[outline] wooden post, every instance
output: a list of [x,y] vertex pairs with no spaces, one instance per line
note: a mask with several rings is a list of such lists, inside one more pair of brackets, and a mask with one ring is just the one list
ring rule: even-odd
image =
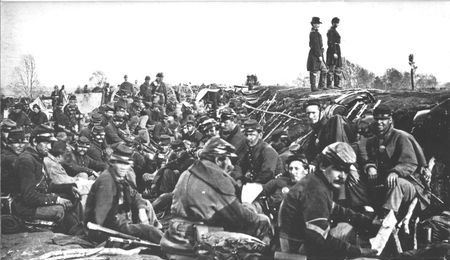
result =
[[414,79],[415,70],[417,69],[417,65],[416,67],[414,60],[414,56],[415,55],[411,54],[409,56],[409,64],[411,67],[410,75],[411,77],[411,82],[412,90],[416,89],[415,88],[415,84]]

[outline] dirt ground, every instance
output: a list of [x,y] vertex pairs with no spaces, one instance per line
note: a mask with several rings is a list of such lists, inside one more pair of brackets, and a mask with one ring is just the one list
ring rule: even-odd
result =
[[[72,239],[72,237],[65,235],[48,231],[43,232],[23,233],[8,235],[1,235],[1,260],[22,260],[35,259],[46,253],[54,251],[72,249],[81,249],[81,245],[74,244],[58,245],[54,243],[58,240],[60,244]],[[135,255],[133,256],[102,256],[97,259],[104,259],[117,260],[121,259],[126,260],[161,260],[161,258],[157,256],[147,255]]]

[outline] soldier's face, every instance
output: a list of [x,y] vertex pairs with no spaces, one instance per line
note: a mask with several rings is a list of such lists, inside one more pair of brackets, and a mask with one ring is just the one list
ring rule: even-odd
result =
[[318,24],[314,24],[312,25],[314,29],[319,29],[320,25],[321,24],[316,23]]
[[292,181],[296,182],[300,181],[303,177],[305,177],[307,173],[302,162],[300,161],[292,161],[289,165],[288,170]]
[[77,148],[77,152],[81,155],[85,155],[88,149],[88,147],[84,146],[78,146]]
[[234,129],[235,125],[233,121],[229,119],[225,120],[224,120],[220,123],[222,130],[222,131],[226,132],[230,132]]
[[105,112],[105,116],[108,118],[112,118],[114,115],[114,111],[109,110]]
[[72,105],[76,105],[77,103],[77,101],[75,100],[71,100],[68,102]]
[[216,127],[211,127],[213,128],[208,129],[205,134],[209,137],[212,137],[219,136],[219,132],[217,131]]
[[25,147],[25,143],[11,143],[13,144],[9,144],[9,146],[14,153],[18,155],[22,153],[23,152]]
[[320,119],[320,110],[318,106],[316,105],[311,105],[306,107],[306,113],[309,120],[310,124],[314,124],[318,122]]
[[392,124],[392,117],[388,117],[390,118],[375,118],[375,124],[377,133],[380,135],[384,134],[389,129]]
[[329,183],[335,188],[338,189],[343,185],[345,184],[345,181],[347,177],[347,173],[344,170],[337,167],[333,165],[330,165],[324,169],[324,174]]
[[255,146],[259,140],[260,139],[262,138],[262,134],[255,130],[256,131],[246,131],[245,133],[248,144],[251,147]]
[[120,117],[124,117],[125,115],[125,110],[124,109],[120,109],[116,111],[116,115]]
[[103,142],[103,141],[105,137],[105,133],[103,132],[101,133],[97,133],[99,134],[94,135],[94,140],[99,143]]
[[229,157],[227,157],[223,160],[218,160],[217,158],[216,164],[217,162],[218,166],[228,174],[234,169],[234,166],[233,166],[231,161]]
[[115,172],[119,178],[124,178],[131,169],[131,165],[126,163],[116,162],[112,164],[113,169],[114,168]]
[[38,153],[42,156],[47,156],[48,154],[49,149],[51,149],[51,143],[49,142],[40,142],[36,145],[36,149]]

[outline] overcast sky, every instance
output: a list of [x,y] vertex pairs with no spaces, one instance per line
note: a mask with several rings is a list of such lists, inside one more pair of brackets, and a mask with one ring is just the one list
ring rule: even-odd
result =
[[450,82],[450,2],[413,2],[237,2],[227,3],[209,2],[173,3],[137,2],[132,3],[120,2],[1,2],[1,87],[12,81],[13,68],[19,63],[22,54],[31,54],[35,57],[40,83],[49,86],[65,84],[71,91],[77,86],[86,84],[93,71],[103,70],[113,85],[122,83],[124,74],[128,74],[130,81],[138,80],[140,84],[147,74],[153,79],[158,71],[164,72],[166,82],[173,84],[191,82],[197,84],[205,83],[244,84],[247,74],[256,74],[263,85],[276,84],[291,84],[300,75],[307,76],[306,65],[311,16],[319,16],[323,23],[320,30],[326,44],[326,33],[334,16],[338,16],[341,20],[338,30],[342,37],[341,50],[346,58],[380,75],[388,68],[394,67],[402,71],[409,71],[408,54],[414,53],[419,73],[434,74],[440,83]]

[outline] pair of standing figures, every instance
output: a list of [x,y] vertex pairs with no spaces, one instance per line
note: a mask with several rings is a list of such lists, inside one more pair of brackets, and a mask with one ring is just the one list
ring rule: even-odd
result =
[[339,24],[339,18],[335,17],[331,20],[332,25],[327,34],[327,45],[326,60],[323,55],[324,51],[322,37],[318,30],[320,26],[321,22],[319,17],[313,17],[311,23],[312,27],[309,38],[309,43],[310,49],[307,62],[307,69],[310,73],[310,79],[311,91],[316,91],[320,89],[325,90],[331,88],[341,88],[340,84],[342,77],[342,62],[340,46],[341,38],[339,34],[336,30]]

